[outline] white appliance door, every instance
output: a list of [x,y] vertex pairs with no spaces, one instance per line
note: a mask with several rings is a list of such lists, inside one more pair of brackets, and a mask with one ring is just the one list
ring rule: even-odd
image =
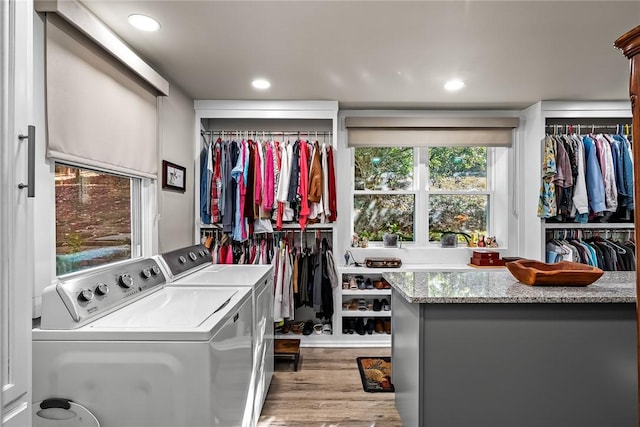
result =
[[253,409],[253,400],[248,400],[250,394],[252,367],[252,340],[251,335],[252,305],[250,300],[243,304],[240,308],[225,324],[212,340],[210,352],[212,360],[211,365],[211,397],[212,423],[206,425],[213,426],[230,427],[251,425],[251,421]]

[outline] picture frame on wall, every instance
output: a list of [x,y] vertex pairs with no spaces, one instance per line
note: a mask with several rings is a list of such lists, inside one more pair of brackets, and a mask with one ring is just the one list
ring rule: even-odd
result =
[[186,188],[186,168],[170,162],[163,159],[162,166],[162,188],[164,189],[182,192],[185,192]]

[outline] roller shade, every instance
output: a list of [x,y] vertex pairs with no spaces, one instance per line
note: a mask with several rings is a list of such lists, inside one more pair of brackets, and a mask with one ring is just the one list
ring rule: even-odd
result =
[[47,119],[47,156],[54,160],[142,177],[157,178],[158,165],[157,154],[157,106],[156,91],[116,59],[54,13],[48,13],[46,20],[46,97]]
[[348,132],[348,147],[417,146],[471,146],[508,147],[512,145],[513,131],[519,124],[519,119],[514,117],[366,117],[346,117],[345,122]]

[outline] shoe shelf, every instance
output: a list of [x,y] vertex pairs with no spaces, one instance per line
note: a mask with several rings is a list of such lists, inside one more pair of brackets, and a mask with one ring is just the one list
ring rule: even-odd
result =
[[342,295],[345,296],[383,296],[387,296],[391,295],[391,289],[383,289],[379,290],[375,289],[356,290],[348,289],[342,289]]
[[391,317],[391,311],[372,311],[366,310],[368,311],[346,310],[342,310],[340,314],[344,317],[366,317],[364,318],[371,317]]

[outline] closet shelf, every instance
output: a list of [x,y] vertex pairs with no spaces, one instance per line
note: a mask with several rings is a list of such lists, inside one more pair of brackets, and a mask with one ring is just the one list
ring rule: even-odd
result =
[[371,317],[391,317],[391,311],[375,311],[369,310],[365,311],[351,310],[342,310],[340,314],[344,317],[366,317],[364,318]]
[[634,229],[635,227],[633,223],[549,223],[545,222],[543,226],[547,229]]
[[353,290],[351,289],[342,289],[342,296],[360,296],[367,297],[365,296],[387,295],[391,295],[391,289],[380,289],[382,290],[374,289]]

